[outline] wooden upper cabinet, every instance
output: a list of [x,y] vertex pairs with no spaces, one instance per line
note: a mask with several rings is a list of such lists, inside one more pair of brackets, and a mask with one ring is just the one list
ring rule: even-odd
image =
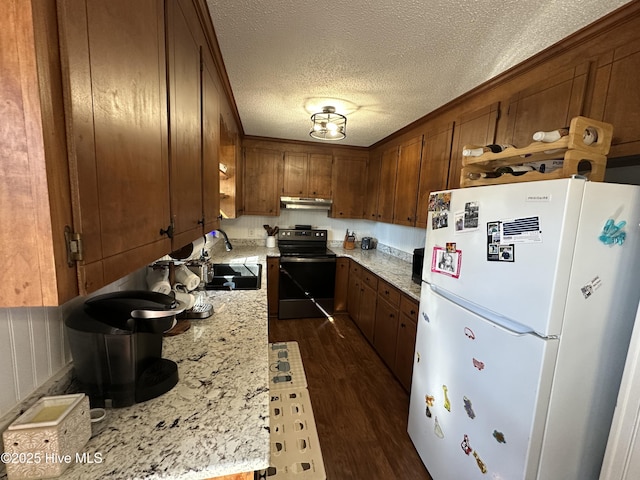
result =
[[171,251],[169,238],[159,232],[169,226],[169,191],[165,36],[163,3],[153,0],[137,1],[134,9],[128,0],[107,1],[61,0],[58,4],[58,18],[67,128],[68,145],[74,208],[74,229],[81,234],[84,246],[84,259],[78,266],[81,293],[92,292]]
[[286,152],[284,156],[283,189],[283,195],[288,196],[303,196],[307,191],[308,161],[308,155],[305,153],[298,153]]
[[242,212],[242,168],[241,160],[242,158],[239,138],[238,135],[231,131],[224,120],[220,115],[220,155],[219,162],[224,165],[219,173],[220,189],[220,214],[225,218],[237,218]]
[[246,148],[244,163],[244,213],[252,215],[278,216],[279,212],[283,156],[283,152],[275,150],[260,148]]
[[217,84],[217,77],[213,61],[207,51],[203,47],[202,84],[202,175],[203,208],[204,234],[219,228],[220,204],[220,176],[219,172],[220,132],[220,96]]
[[591,109],[587,116],[613,124],[613,138],[609,158],[636,155],[640,154],[640,89],[638,89],[638,78],[640,78],[640,39],[635,39],[601,57],[598,61],[594,84],[593,100],[591,105]]
[[28,2],[21,0],[9,0],[2,3],[4,17],[0,31],[0,69],[1,73],[0,100],[2,107],[2,134],[0,138],[1,163],[0,176],[0,245],[2,245],[3,281],[0,287],[0,307],[52,306],[61,304],[78,295],[78,283],[75,265],[68,266],[64,236],[65,226],[73,226],[64,111],[60,70],[55,2]]
[[330,198],[332,192],[331,188],[332,168],[333,157],[329,154],[315,154],[291,152],[286,152],[284,158],[284,176],[282,193],[286,196],[317,198]]
[[464,115],[456,119],[453,136],[452,151],[450,159],[447,188],[452,189],[459,188],[462,163],[462,150],[465,145],[484,145],[494,143],[497,122],[499,111],[499,102]]
[[421,163],[417,202],[415,226],[423,228],[427,227],[428,208],[429,196],[431,192],[447,189],[447,178],[449,162],[451,155],[451,151],[453,132],[453,122],[441,128],[426,133],[424,143]]
[[173,224],[173,248],[180,248],[193,240],[202,234],[203,200],[201,184],[202,174],[202,145],[201,130],[202,126],[201,107],[201,40],[191,25],[197,25],[197,14],[189,0],[167,2],[167,32],[169,83],[170,166],[171,217]]
[[332,194],[332,176],[333,156],[329,154],[309,154],[308,165],[308,189],[307,193],[309,197],[316,198],[331,198]]
[[333,165],[332,178],[333,202],[331,207],[330,216],[336,218],[362,218],[364,209],[364,193],[366,176],[367,156],[354,156],[341,154],[335,156]]
[[377,219],[378,195],[381,165],[381,156],[379,153],[375,153],[370,156],[367,169],[367,178],[365,188],[364,211],[363,218],[366,219],[375,221]]
[[506,110],[506,118],[500,122],[506,125],[504,136],[499,132],[498,138],[505,138],[504,143],[513,145],[519,148],[525,147],[533,142],[532,136],[537,130],[548,131],[568,126],[572,118],[583,114],[589,70],[589,63],[585,62],[577,67],[571,68],[546,78],[522,90],[512,97],[508,103]]
[[421,135],[402,143],[399,148],[398,159],[393,216],[393,223],[408,226],[414,226],[416,219],[416,214],[417,198],[419,183],[419,174],[420,170],[423,145],[423,136]]
[[393,219],[396,180],[398,165],[398,146],[383,151],[381,159],[380,176],[378,192],[377,211],[377,220],[383,222],[392,223]]

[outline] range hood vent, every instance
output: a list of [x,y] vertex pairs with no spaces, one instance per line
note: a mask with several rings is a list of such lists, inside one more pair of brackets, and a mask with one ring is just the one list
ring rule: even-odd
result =
[[313,198],[295,197],[286,197],[282,196],[280,200],[280,206],[284,209],[296,209],[319,210],[330,210],[333,201],[330,199]]

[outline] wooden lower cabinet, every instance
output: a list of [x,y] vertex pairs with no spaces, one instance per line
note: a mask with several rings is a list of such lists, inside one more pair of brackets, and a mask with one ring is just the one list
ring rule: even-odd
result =
[[383,298],[379,298],[377,303],[375,323],[374,341],[373,343],[377,352],[390,369],[394,369],[395,362],[399,312],[397,305],[393,305],[389,303]]
[[399,313],[399,307],[401,292],[386,281],[380,280],[378,284],[378,302],[376,313],[374,340],[374,347],[390,369],[394,370],[396,349]]
[[335,289],[334,300],[334,312],[343,312],[347,311],[348,293],[349,269],[350,260],[347,258],[336,258],[336,265]]
[[394,364],[393,370],[396,376],[404,388],[409,391],[411,386],[413,363],[416,337],[419,306],[418,302],[404,295],[402,295],[400,305],[400,316],[398,325]]
[[[417,325],[419,303],[403,293],[398,289],[354,261],[350,260],[348,281],[346,281],[347,312],[358,327],[405,389],[410,392]],[[345,288],[336,285],[336,298],[339,294],[338,289]]]
[[376,276],[353,261],[350,261],[350,265],[347,296],[347,310],[349,314],[358,327],[369,342],[373,342],[377,293],[376,289],[377,281]]
[[360,309],[358,323],[357,321],[359,327],[369,342],[373,343],[374,338],[374,334],[376,311],[376,306],[377,294],[376,290],[369,285],[363,278],[361,285]]
[[268,310],[268,315],[277,317],[279,308],[279,264],[280,262],[279,257],[267,257],[267,288]]

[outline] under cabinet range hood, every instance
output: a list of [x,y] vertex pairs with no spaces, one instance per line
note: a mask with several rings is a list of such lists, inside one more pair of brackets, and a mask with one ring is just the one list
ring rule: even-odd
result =
[[280,203],[281,208],[288,209],[327,210],[331,208],[332,203],[332,199],[316,198],[295,197],[281,196]]

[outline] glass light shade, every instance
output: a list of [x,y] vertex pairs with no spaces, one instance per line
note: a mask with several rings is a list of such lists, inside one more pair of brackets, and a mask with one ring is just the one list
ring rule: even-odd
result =
[[346,116],[336,113],[334,107],[324,107],[322,112],[311,115],[312,127],[310,133],[310,137],[321,140],[340,140],[346,138]]

